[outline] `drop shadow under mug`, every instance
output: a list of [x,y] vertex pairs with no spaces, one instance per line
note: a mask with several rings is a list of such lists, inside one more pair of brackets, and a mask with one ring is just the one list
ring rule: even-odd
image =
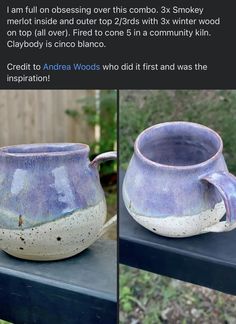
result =
[[101,236],[116,219],[115,216],[105,224],[106,216],[106,203],[104,193],[99,180],[98,165],[102,162],[116,158],[116,152],[109,152],[98,155],[91,163],[89,159],[89,145],[78,143],[59,143],[57,144],[35,144],[11,146],[0,148],[0,248],[9,254],[20,258],[34,260],[56,260],[66,258],[79,253],[88,247]]
[[[207,127],[195,123],[181,122],[169,122],[156,125],[144,130],[137,138],[134,147],[134,153],[128,167],[123,184],[123,197],[127,210],[137,222],[154,233],[169,237],[186,237],[209,232],[222,232],[231,230],[236,227],[236,178],[229,173],[222,153],[223,145],[221,137],[214,131]],[[220,221],[226,213],[226,221]]]

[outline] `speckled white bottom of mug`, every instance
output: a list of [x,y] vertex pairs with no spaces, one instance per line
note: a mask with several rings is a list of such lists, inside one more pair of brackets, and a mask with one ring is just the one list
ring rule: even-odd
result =
[[104,199],[100,203],[95,206],[82,210],[76,212],[63,218],[47,223],[31,228],[19,230],[0,229],[0,248],[9,254],[19,258],[40,261],[49,261],[67,258],[79,253],[91,245],[99,236],[106,218],[106,203]]
[[214,208],[200,213],[195,215],[187,216],[171,216],[163,218],[159,217],[148,217],[140,215],[131,210],[127,207],[128,210],[131,215],[138,223],[146,228],[151,231],[157,234],[168,237],[173,237],[180,238],[192,236],[200,234],[206,232],[208,227],[218,223],[225,213],[225,206],[223,202],[219,202],[221,203],[216,204]]

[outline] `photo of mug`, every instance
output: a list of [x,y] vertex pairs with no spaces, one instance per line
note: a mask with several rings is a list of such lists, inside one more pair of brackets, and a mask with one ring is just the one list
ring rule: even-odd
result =
[[[169,237],[186,237],[209,232],[222,232],[231,230],[236,227],[236,178],[229,173],[222,153],[223,147],[222,139],[216,132],[209,128],[199,124],[187,122],[178,121],[164,123],[155,125],[145,130],[137,137],[134,147],[134,153],[126,173],[123,186],[123,196],[126,207],[131,216],[140,224],[149,230],[157,234]],[[226,213],[226,221],[220,221]]]
[[89,156],[89,146],[81,143],[59,143],[55,144],[37,144],[19,145],[0,148],[0,248],[9,254],[20,258],[34,260],[54,260],[63,259],[79,253],[85,249],[98,239],[116,219],[115,216],[105,224],[106,216],[106,203],[104,193],[99,180],[98,167],[100,163],[116,158],[116,151],[104,153],[97,156],[90,163]]

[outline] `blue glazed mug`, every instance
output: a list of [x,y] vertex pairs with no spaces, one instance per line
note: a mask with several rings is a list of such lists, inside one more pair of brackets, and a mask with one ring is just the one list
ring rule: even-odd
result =
[[90,163],[89,156],[89,148],[86,144],[74,143],[61,143],[57,144],[35,144],[4,147],[0,149],[0,246],[2,250],[16,257],[34,260],[54,260],[66,258],[81,252],[99,238],[116,219],[115,217],[105,224],[106,214],[106,203],[104,193],[99,180],[98,165],[102,162],[116,158],[116,152],[109,152],[101,154]]
[[[209,232],[222,232],[231,230],[236,227],[236,178],[229,173],[222,153],[223,145],[222,140],[216,132],[202,125],[194,123],[181,122],[169,122],[156,125],[144,130],[137,138],[134,147],[134,153],[126,173],[123,186],[123,196],[126,207],[133,218],[140,224],[154,233],[169,237],[186,237]],[[220,221],[226,213],[226,221]]]

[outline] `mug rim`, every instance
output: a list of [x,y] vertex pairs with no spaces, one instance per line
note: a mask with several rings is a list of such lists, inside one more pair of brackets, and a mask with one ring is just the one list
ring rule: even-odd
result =
[[[223,143],[222,139],[218,133],[212,129],[204,125],[197,123],[185,121],[174,121],[172,122],[165,122],[153,125],[143,130],[138,136],[135,141],[134,148],[134,150],[138,157],[142,160],[143,160],[150,165],[155,166],[157,166],[168,169],[181,170],[186,170],[197,169],[195,168],[206,166],[208,163],[213,162],[219,157],[223,150]],[[183,125],[192,125],[193,127],[197,127],[198,129],[202,129],[210,131],[217,139],[219,143],[219,147],[217,151],[213,156],[206,160],[200,163],[184,166],[179,166],[163,164],[158,162],[155,162],[149,159],[142,154],[139,148],[139,143],[144,134],[152,129],[155,129],[167,126],[168,125],[174,125],[172,124],[178,125],[176,124]]]
[[[60,143],[39,143],[25,144],[21,144],[5,146],[0,148],[0,156],[13,157],[26,157],[24,158],[30,157],[34,157],[59,156],[63,156],[67,155],[78,154],[78,152],[89,152],[90,149],[88,145],[83,143],[62,142]],[[58,150],[50,151],[43,151],[43,147],[46,148],[51,148],[49,147],[55,148],[59,147],[58,148]],[[74,148],[76,149],[62,150],[62,148],[66,146],[70,146]],[[27,149],[34,148],[39,150],[36,151],[28,151],[27,153]],[[16,152],[18,148],[19,152]],[[16,150],[15,152],[13,151]]]

